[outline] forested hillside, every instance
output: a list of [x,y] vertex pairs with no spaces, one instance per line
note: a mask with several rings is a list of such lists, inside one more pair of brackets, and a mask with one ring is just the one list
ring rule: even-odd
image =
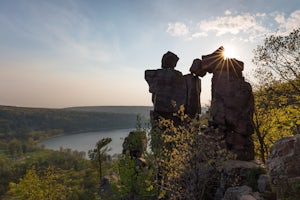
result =
[[149,114],[151,109],[152,109],[152,106],[86,106],[84,107],[75,107],[65,108],[66,110],[81,111],[103,112],[114,113],[133,114],[138,114],[144,117],[149,118]]
[[[136,118],[138,113],[137,110],[131,111],[131,107],[122,107],[122,110],[114,109],[111,110],[107,107],[101,110],[93,111],[95,109],[88,109],[86,110],[82,108],[77,110],[75,109],[53,109],[31,108],[0,106],[0,133],[17,132],[23,132],[28,129],[35,130],[46,130],[59,129],[66,133],[82,131],[98,130],[107,129],[130,128],[134,127],[136,123]],[[147,122],[145,115],[148,109],[146,106],[144,111],[141,107],[140,112],[142,112],[141,118],[143,122]],[[84,112],[78,110],[84,110]],[[130,109],[126,112],[124,111]]]

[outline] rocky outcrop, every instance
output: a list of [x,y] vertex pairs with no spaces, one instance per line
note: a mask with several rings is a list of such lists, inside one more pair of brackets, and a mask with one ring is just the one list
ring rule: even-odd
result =
[[154,107],[154,111],[158,112],[162,112],[171,113],[178,111],[180,105],[185,105],[187,96],[187,88],[186,83],[184,77],[181,72],[170,68],[165,68],[167,69],[147,70],[145,72],[145,78],[149,86],[149,92],[152,93],[152,100]]
[[122,147],[123,145],[123,154],[130,153],[128,154],[132,157],[130,158],[141,158],[147,147],[147,140],[146,131],[131,131],[127,137],[125,138]]
[[219,186],[217,190],[215,195],[216,199],[222,199],[222,198],[224,194],[228,189],[229,188],[233,186],[241,186],[246,185],[250,187],[253,189],[257,190],[257,181],[260,175],[264,173],[265,173],[265,170],[259,163],[252,161],[230,160],[224,162],[221,168],[221,172],[220,177],[221,175]]
[[[163,56],[161,69],[145,71],[145,79],[149,86],[149,90],[152,95],[152,100],[154,108],[151,114],[151,118],[153,122],[158,121],[160,117],[173,120],[175,125],[180,125],[180,119],[174,117],[173,113],[177,112],[182,104],[184,105],[186,114],[193,118],[197,117],[201,112],[200,96],[201,88],[201,83],[199,77],[203,77],[207,73],[213,73],[212,82],[212,86],[211,121],[210,125],[223,134],[223,139],[226,143],[226,148],[237,155],[237,160],[242,160],[249,161],[254,159],[254,147],[252,139],[252,135],[254,131],[253,126],[253,120],[254,100],[251,85],[245,81],[242,72],[244,68],[243,62],[233,59],[224,59],[223,54],[224,48],[221,47],[211,54],[202,56],[202,60],[198,59],[194,60],[190,69],[191,74],[185,75],[175,69],[177,62],[179,58],[173,52],[168,52]],[[213,131],[207,134],[213,134],[217,131]]]
[[201,92],[201,81],[199,78],[197,73],[193,73],[199,71],[199,67],[201,67],[201,59],[196,59],[194,60],[190,70],[192,73],[190,74],[184,75],[179,71],[175,70],[176,65],[179,58],[171,52],[167,52],[167,53],[163,55],[161,69],[151,70],[145,70],[145,79],[149,86],[149,92],[152,93],[152,100],[154,107],[151,115],[153,121],[157,121],[161,117],[175,121],[177,121],[176,117],[173,116],[173,113],[176,113],[182,105],[185,107],[185,113],[189,115],[192,118],[197,117],[197,115],[201,113],[200,92]]
[[253,126],[253,119],[252,121],[254,106],[254,100],[251,85],[245,81],[242,72],[244,68],[243,62],[233,59],[224,59],[222,53],[224,49],[221,47],[213,53],[202,57],[202,70],[213,74],[212,81],[212,93],[211,114],[213,126],[218,127],[224,134],[228,149],[236,154],[238,160],[254,160],[254,148],[251,134],[252,135],[254,131]]
[[264,198],[257,192],[253,192],[251,188],[247,186],[237,186],[239,187],[234,187],[228,188],[224,196],[223,200],[264,200]]
[[201,94],[201,81],[198,76],[196,76],[192,74],[188,74],[184,76],[184,78],[186,82],[187,93],[187,98],[185,104],[186,114],[190,116],[192,118],[196,117],[197,115],[201,113],[200,92]]
[[270,151],[270,155],[267,161],[267,165],[271,179],[272,186],[278,191],[291,197],[300,197],[300,135],[296,135],[292,137],[287,137],[279,140],[273,145]]
[[271,179],[269,175],[267,174],[261,174],[258,179],[257,182],[257,188],[259,192],[265,193],[269,192],[269,194],[272,190],[271,189]]

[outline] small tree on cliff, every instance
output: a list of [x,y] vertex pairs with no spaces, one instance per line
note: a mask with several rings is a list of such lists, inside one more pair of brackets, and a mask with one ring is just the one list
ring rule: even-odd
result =
[[100,140],[96,143],[95,149],[91,150],[89,150],[88,154],[90,159],[97,162],[99,169],[98,167],[99,175],[99,181],[101,187],[101,181],[103,176],[102,175],[102,165],[103,161],[105,161],[106,154],[108,150],[109,150],[107,146],[112,140],[111,138],[104,138]]
[[151,199],[155,193],[154,188],[152,184],[154,175],[153,177],[154,170],[151,166],[151,155],[146,152],[147,144],[147,134],[146,130],[142,128],[140,116],[138,114],[137,119],[136,130],[130,131],[129,135],[124,139],[123,146],[123,154],[119,156],[116,168],[118,180],[112,179],[112,188],[114,192],[114,197],[111,199],[136,200],[134,199],[141,200]]

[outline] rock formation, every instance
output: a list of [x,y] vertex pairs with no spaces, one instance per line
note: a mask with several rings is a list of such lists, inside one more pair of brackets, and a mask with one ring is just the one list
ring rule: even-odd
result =
[[300,183],[300,135],[296,135],[291,137],[286,137],[279,140],[273,145],[270,151],[270,155],[267,161],[267,165],[271,179],[272,186],[278,191],[282,193],[282,195],[286,195],[293,199],[292,197],[300,197],[300,191],[299,187]]
[[190,71],[191,73],[184,76],[184,78],[186,82],[187,92],[186,91],[187,98],[185,104],[186,114],[192,118],[197,117],[197,115],[201,113],[201,104],[200,100],[201,86],[201,81],[198,76],[203,77],[206,73],[203,74],[195,73],[202,68],[202,63],[200,59],[195,59],[192,64]]
[[147,140],[146,131],[131,131],[127,137],[125,138],[122,147],[123,145],[123,154],[129,153],[130,157],[133,158],[137,158],[135,159],[141,158],[143,153],[146,151],[147,145]]
[[212,125],[221,130],[224,134],[228,149],[236,154],[238,160],[254,160],[254,150],[252,138],[251,136],[254,132],[252,119],[254,107],[254,100],[251,85],[245,81],[242,73],[244,66],[243,62],[233,59],[224,59],[222,54],[224,49],[221,47],[210,55],[202,56],[202,73],[206,72],[213,73],[212,82],[212,94],[211,109]]
[[[174,69],[179,59],[175,54],[171,52],[167,52],[162,59],[162,69],[150,70],[145,70],[145,79],[149,86],[149,92],[152,93],[152,100],[154,107],[154,109],[151,115],[152,120],[158,120],[159,117],[163,117],[167,119],[171,119],[176,122],[178,120],[173,115],[173,113],[177,112],[180,106],[183,105],[185,106],[186,113],[192,118],[196,117],[201,111],[200,97],[201,87],[201,82],[197,74],[193,74],[183,75],[181,72]],[[201,67],[201,63],[198,59],[193,62],[191,69],[195,70],[199,67]]]
[[223,200],[264,200],[264,199],[258,192],[254,192],[253,193],[252,188],[249,187],[244,185],[245,186],[240,186],[228,188],[228,189],[225,194]]
[[[208,55],[202,56],[202,60],[195,59],[190,69],[191,74],[185,75],[174,69],[179,59],[173,52],[167,52],[162,59],[162,69],[150,70],[145,70],[145,78],[149,86],[149,90],[152,95],[152,101],[154,105],[154,110],[151,115],[152,120],[156,121],[161,117],[173,120],[176,124],[180,123],[178,119],[172,115],[179,110],[179,106],[184,105],[186,114],[193,118],[198,116],[201,112],[200,96],[201,88],[201,83],[199,77],[203,77],[207,73],[213,73],[212,82],[212,93],[211,116],[212,120],[210,125],[222,133],[226,142],[227,149],[233,152],[237,155],[237,159],[242,160],[254,160],[254,149],[251,135],[254,133],[252,120],[254,107],[254,100],[251,85],[245,81],[242,73],[244,66],[243,62],[233,59],[224,59],[223,54],[224,48],[221,47],[213,53]],[[210,133],[214,134],[215,130]]]

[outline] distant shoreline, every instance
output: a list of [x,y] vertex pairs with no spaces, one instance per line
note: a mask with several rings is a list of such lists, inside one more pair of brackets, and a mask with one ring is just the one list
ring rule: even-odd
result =
[[126,128],[106,128],[91,130],[93,129],[89,130],[83,130],[70,132],[66,132],[56,135],[55,135],[41,139],[42,140],[37,141],[37,144],[44,142],[43,141],[58,137],[65,136],[67,136],[81,134],[94,132],[111,131],[117,130],[121,130],[125,129],[123,130],[130,129],[134,130],[136,129],[135,127],[129,128],[125,127]]
[[[83,130],[68,132],[66,132],[60,135],[70,135],[81,134],[91,132],[110,131],[116,130],[127,129],[132,129],[129,127],[121,127],[117,128],[107,128],[95,129]],[[136,127],[132,127],[133,131],[135,128]]]

